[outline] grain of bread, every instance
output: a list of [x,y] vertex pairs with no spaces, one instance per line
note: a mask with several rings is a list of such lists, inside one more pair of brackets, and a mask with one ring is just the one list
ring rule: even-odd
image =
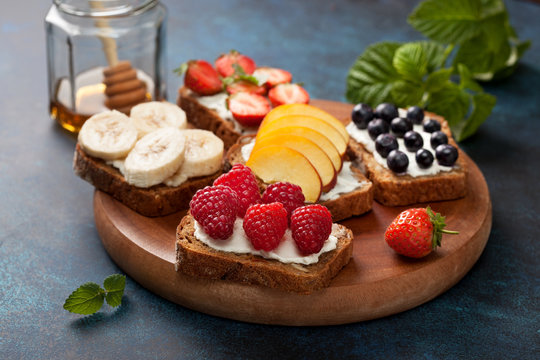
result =
[[199,241],[195,236],[194,218],[188,214],[181,221],[177,228],[176,239],[176,270],[185,274],[192,276],[218,280],[226,280],[248,284],[264,286],[290,292],[309,293],[327,287],[340,270],[349,262],[352,255],[353,243],[353,233],[347,228],[338,224],[337,237],[338,237],[337,248],[331,251],[321,254],[317,263],[309,265],[290,264],[282,263],[276,260],[265,259],[257,255],[245,254],[238,254],[216,250]]
[[74,156],[73,165],[74,172],[80,177],[102,191],[109,194],[116,199],[133,210],[145,216],[152,217],[162,216],[166,215],[189,208],[189,202],[197,190],[213,183],[213,181],[223,172],[219,171],[212,175],[193,178],[176,187],[171,187],[161,184],[153,186],[149,188],[140,188],[127,183],[121,173],[115,168],[107,164],[102,160],[88,155],[82,150],[79,144],[77,143]]

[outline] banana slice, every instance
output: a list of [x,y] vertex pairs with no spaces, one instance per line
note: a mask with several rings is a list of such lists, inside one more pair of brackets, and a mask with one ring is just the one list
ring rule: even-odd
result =
[[131,121],[138,131],[140,138],[149,133],[160,128],[168,127],[172,127],[180,129],[185,129],[187,125],[186,114],[181,108],[176,105],[169,102],[160,102],[154,101],[139,104],[132,108],[130,114]]
[[135,145],[126,158],[124,165],[124,175],[127,182],[138,187],[146,188],[161,183],[175,173],[183,163],[186,144],[185,137],[180,129],[169,127],[156,130],[142,137]]
[[106,160],[113,160],[125,157],[134,146],[137,140],[137,130],[131,123],[128,117],[122,113],[114,110],[112,111],[106,111],[92,116],[85,122],[80,131],[78,137],[78,141],[84,152],[91,156],[97,157]]
[[172,176],[163,182],[169,186],[177,186],[184,182],[190,177],[204,176],[216,173],[222,166],[222,161],[224,149],[224,142],[210,131],[194,129],[184,130],[182,132],[186,140],[186,146],[184,162],[178,171]]

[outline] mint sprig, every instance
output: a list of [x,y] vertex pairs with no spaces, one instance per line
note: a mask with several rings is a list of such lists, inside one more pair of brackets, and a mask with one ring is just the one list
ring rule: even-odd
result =
[[100,310],[105,300],[112,308],[121,305],[121,300],[124,292],[126,277],[120,274],[114,274],[107,277],[104,281],[104,289],[97,284],[92,282],[88,282],[80,286],[78,289],[71,293],[64,303],[63,308],[70,312],[85,315],[90,315]]

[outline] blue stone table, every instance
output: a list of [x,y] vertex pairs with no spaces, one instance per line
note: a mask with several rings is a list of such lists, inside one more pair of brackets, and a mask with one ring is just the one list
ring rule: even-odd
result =
[[[540,359],[539,277],[540,237],[540,169],[540,5],[525,1],[507,1],[511,21],[522,39],[533,39],[533,45],[523,58],[520,67],[512,77],[484,88],[499,98],[492,114],[476,135],[460,145],[484,172],[493,201],[493,227],[486,249],[473,269],[455,286],[429,303],[396,315],[367,322],[328,327],[300,328],[248,324],[201,314],[171,303],[146,290],[128,276],[123,305],[116,310],[106,307],[95,316],[85,317],[69,313],[61,308],[66,297],[84,281],[102,282],[107,275],[121,272],[104,251],[94,225],[92,205],[93,188],[72,173],[74,139],[48,118],[44,22],[50,1],[27,0],[2,5],[0,40],[0,301],[0,359],[59,359],[63,358],[130,359],[176,358],[197,359],[325,358],[498,359]],[[233,48],[252,56],[258,63],[289,69],[314,98],[344,101],[345,80],[349,67],[368,44],[384,40],[407,41],[422,37],[405,22],[416,1],[300,1],[170,1],[165,2],[169,11],[167,46],[169,70],[192,58],[214,59],[218,54]],[[171,73],[168,82],[169,100],[174,101],[181,80]]]

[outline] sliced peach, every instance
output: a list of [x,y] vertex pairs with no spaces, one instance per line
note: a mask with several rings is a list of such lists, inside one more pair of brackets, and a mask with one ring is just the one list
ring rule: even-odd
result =
[[348,142],[349,140],[349,135],[343,123],[333,116],[327,112],[323,110],[312,105],[296,103],[297,104],[288,104],[282,105],[277,107],[272,110],[266,115],[265,120],[268,119],[268,121],[287,115],[303,115],[316,117],[327,122],[339,131],[345,141]]
[[323,134],[334,144],[339,153],[342,158],[345,153],[347,147],[347,143],[336,129],[325,121],[315,117],[300,115],[288,115],[270,120],[263,120],[259,128],[259,133],[262,133],[287,126],[302,126],[310,128]]
[[337,177],[336,172],[330,159],[324,151],[315,143],[303,137],[295,135],[278,135],[272,136],[265,136],[262,138],[257,140],[252,151],[255,151],[266,146],[273,145],[279,145],[287,147],[299,152],[307,158],[316,170],[322,182],[322,191],[326,192],[333,188],[336,182]]
[[299,152],[284,146],[278,145],[270,145],[261,148],[251,153],[250,157],[246,163],[258,177],[268,184],[281,181],[293,183],[301,187],[303,193],[306,201],[314,203],[319,199],[322,191],[322,184],[319,176],[316,170],[307,158]]
[[339,173],[342,167],[343,162],[341,157],[334,144],[325,136],[319,132],[307,127],[301,126],[286,126],[280,128],[268,131],[259,132],[257,136],[257,141],[267,137],[280,136],[285,136],[294,135],[303,137],[315,143],[325,152],[332,162],[336,173]]

